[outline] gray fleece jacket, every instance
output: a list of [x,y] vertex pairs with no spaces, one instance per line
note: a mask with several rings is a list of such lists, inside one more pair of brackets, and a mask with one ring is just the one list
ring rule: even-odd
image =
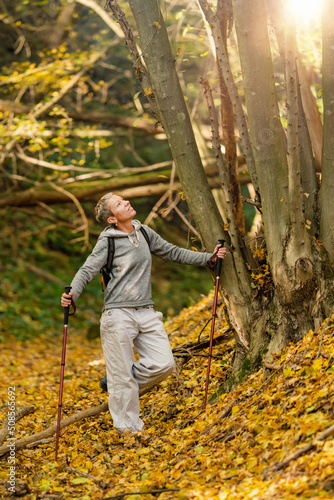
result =
[[153,230],[147,226],[143,226],[149,238],[150,247],[140,230],[141,224],[138,220],[133,220],[134,231],[130,234],[125,233],[116,229],[107,228],[101,233],[93,250],[83,265],[76,274],[71,284],[75,302],[78,299],[84,288],[106,264],[108,253],[108,236],[113,236],[115,249],[112,268],[112,276],[105,291],[103,310],[112,308],[149,306],[153,304],[151,289],[151,270],[152,260],[151,253],[163,259],[182,264],[205,266],[212,254],[197,252],[180,248],[164,240]]

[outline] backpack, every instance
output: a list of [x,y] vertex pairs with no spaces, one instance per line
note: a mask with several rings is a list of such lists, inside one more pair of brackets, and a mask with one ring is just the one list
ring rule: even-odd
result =
[[[115,238],[112,236],[108,236],[108,256],[106,265],[101,269],[102,279],[102,291],[104,292],[111,278],[111,272],[112,266],[115,250]],[[140,230],[144,237],[149,247],[150,247],[150,244],[148,235],[145,229],[144,229],[141,225]]]

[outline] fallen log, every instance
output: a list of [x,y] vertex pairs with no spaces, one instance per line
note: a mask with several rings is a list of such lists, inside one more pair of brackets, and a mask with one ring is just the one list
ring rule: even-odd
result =
[[[34,412],[36,407],[32,406],[27,406],[16,410],[15,416],[15,423],[16,423],[25,416]],[[8,434],[9,434],[8,425],[8,419],[5,419],[3,426],[0,431],[0,446],[3,444],[6,439]]]
[[[106,179],[99,181],[90,182],[64,186],[66,190],[73,195],[80,201],[97,201],[105,194],[112,191],[125,198],[135,198],[155,196],[161,196],[169,189],[176,192],[180,191],[182,185],[178,182],[174,182],[172,189],[168,182],[162,182],[162,177],[157,176],[155,180],[151,179],[151,183],[141,185],[141,181],[137,182],[132,176],[130,182],[120,184],[114,179]],[[0,207],[15,206],[33,206],[42,202],[49,205],[63,203],[68,203],[69,199],[65,194],[55,190],[48,186],[33,188],[23,191],[0,196]],[[208,178],[210,188],[219,188],[221,183],[218,177]]]
[[[170,179],[172,168],[164,162],[155,166],[148,166],[147,170],[141,169],[140,173],[135,169],[128,169],[126,175],[118,176],[118,171],[113,170],[100,172],[101,178],[94,180],[74,179],[56,184],[73,195],[79,202],[87,201],[98,201],[99,198],[108,192],[113,191],[123,197],[130,198],[135,198],[155,196],[162,196],[168,189],[177,192],[182,189],[176,172],[175,180],[171,186]],[[69,199],[64,192],[62,193],[53,188],[49,183],[42,183],[38,185],[22,191],[4,193],[0,195],[0,207],[15,206],[33,206],[40,203],[44,203],[49,205],[63,203],[68,203]],[[216,165],[209,165],[204,169],[211,189],[219,189],[221,186],[221,181],[218,174],[218,170]],[[248,184],[250,180],[249,174],[240,174],[240,184]],[[41,165],[48,162],[40,162],[30,158],[31,162]],[[92,171],[87,169],[88,175],[91,175]],[[48,164],[48,168],[53,168],[52,164]],[[67,171],[71,174],[71,169],[69,166]],[[81,173],[86,170],[80,168]],[[54,164],[54,170],[58,169]]]
[[[101,124],[102,123],[110,126],[123,128],[127,129],[131,129],[135,131],[141,131],[148,135],[152,135],[165,134],[164,129],[159,125],[155,119],[124,116],[117,116],[107,112],[91,111],[86,110],[78,111],[66,106],[66,114],[75,121],[95,123]],[[13,101],[5,100],[0,100],[0,111],[10,111],[17,114],[29,114],[31,111],[31,106],[27,105],[18,104]],[[48,112],[44,112],[42,116],[54,121],[64,116],[55,113],[50,117]]]
[[[97,415],[108,410],[108,404],[104,402],[104,404],[93,407],[83,411],[78,412],[71,416],[61,421],[60,426],[60,430],[82,419]],[[57,423],[54,423],[53,425],[46,429],[35,434],[19,439],[15,441],[15,451],[19,450],[34,442],[42,440],[52,436],[56,433],[57,427]],[[0,447],[0,457],[6,454],[9,452],[8,443]]]

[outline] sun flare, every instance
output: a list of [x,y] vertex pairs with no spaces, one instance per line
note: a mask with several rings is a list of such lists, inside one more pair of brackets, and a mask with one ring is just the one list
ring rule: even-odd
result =
[[287,0],[288,8],[292,15],[296,16],[296,22],[311,23],[314,18],[318,17],[321,10],[321,6],[322,0],[315,1],[313,0]]

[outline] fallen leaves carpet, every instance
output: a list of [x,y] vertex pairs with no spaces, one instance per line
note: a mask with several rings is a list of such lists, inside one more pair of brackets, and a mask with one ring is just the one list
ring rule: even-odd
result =
[[[203,412],[203,404],[208,350],[192,352],[177,378],[174,374],[141,398],[141,411],[145,426],[141,434],[120,436],[113,428],[109,411],[76,422],[64,428],[60,436],[58,462],[55,462],[55,435],[44,442],[16,450],[13,463],[8,452],[0,457],[0,492],[3,499],[14,495],[31,499],[61,499],[72,498],[86,500],[117,498],[134,499],[234,499],[323,499],[334,497],[334,400],[334,327],[330,321],[315,332],[310,331],[303,340],[278,354],[272,366],[254,373],[240,386],[229,394],[222,394]],[[36,411],[21,418],[15,425],[15,440],[48,428],[56,422],[62,338],[39,338],[32,342],[22,343],[10,338],[1,346],[0,362],[2,367],[1,400],[1,415],[3,422],[8,416],[10,404],[15,403],[16,411],[31,405]],[[107,397],[99,388],[98,381],[105,374],[99,339],[87,340],[84,332],[75,331],[75,319],[71,319],[67,341],[62,420],[80,411],[108,402]],[[193,306],[165,325],[173,348],[197,341],[200,332],[212,313],[212,295]],[[234,340],[230,339],[214,347],[208,396],[213,395],[228,376],[234,349]],[[224,308],[219,307],[216,335],[226,332],[228,327],[224,319]],[[15,479],[15,492],[9,490],[10,478]],[[211,332],[209,324],[202,334],[202,339]],[[3,446],[12,442],[9,435]]]

